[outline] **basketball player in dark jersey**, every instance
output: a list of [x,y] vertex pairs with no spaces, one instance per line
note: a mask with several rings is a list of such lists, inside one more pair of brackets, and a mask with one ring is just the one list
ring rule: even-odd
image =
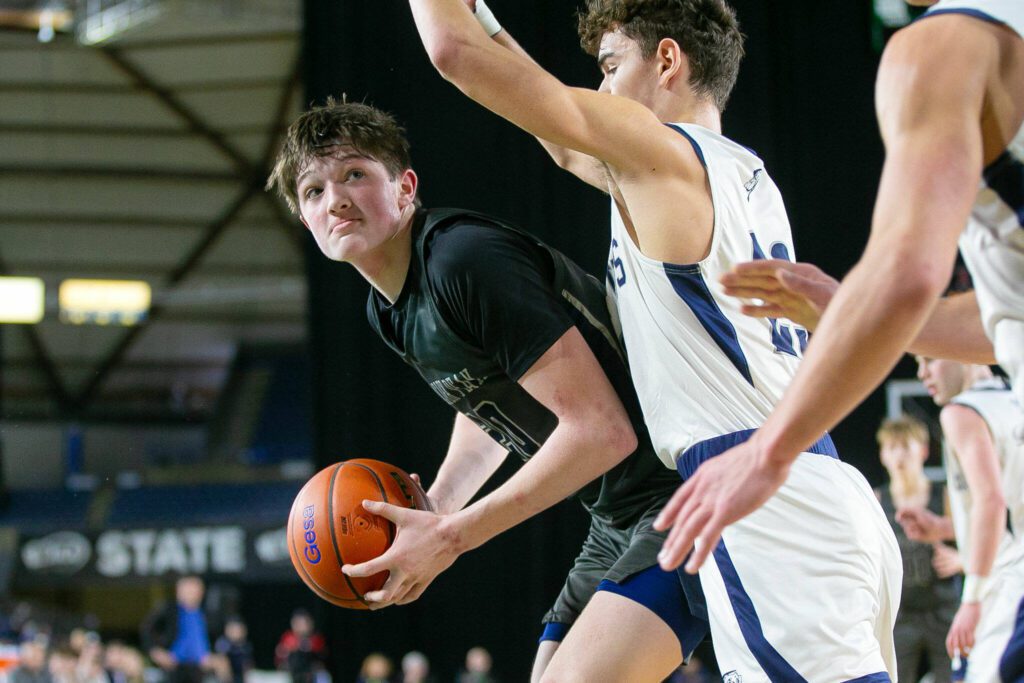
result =
[[[601,645],[574,654],[583,680],[662,680],[676,668],[706,634],[706,622],[690,612],[701,613],[699,588],[687,584],[694,600],[687,601],[679,575],[656,566],[662,538],[650,525],[678,483],[678,475],[663,466],[651,447],[601,284],[557,251],[497,219],[463,210],[421,210],[416,199],[417,181],[402,132],[390,116],[366,105],[329,103],[302,115],[291,127],[270,181],[298,213],[328,259],[351,263],[372,285],[366,310],[371,328],[458,413],[449,450],[428,493],[434,512],[408,510],[368,501],[364,507],[393,521],[399,529],[393,548],[375,560],[343,569],[351,577],[390,571],[386,586],[363,597],[374,608],[411,602],[461,554],[576,492],[592,518],[590,533],[560,595],[547,615],[533,676],[539,680],[551,655],[596,590],[622,603],[607,631],[621,634],[615,644],[631,652],[643,646],[646,657],[613,656]],[[506,483],[471,505],[466,505],[510,451],[526,463]],[[662,625],[651,632],[651,619]]]

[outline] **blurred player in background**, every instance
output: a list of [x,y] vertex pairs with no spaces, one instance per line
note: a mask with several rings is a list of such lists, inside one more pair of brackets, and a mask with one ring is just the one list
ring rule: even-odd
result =
[[926,658],[935,683],[948,683],[951,679],[951,662],[945,647],[946,636],[957,608],[959,585],[955,578],[962,568],[956,550],[940,542],[923,542],[909,538],[897,520],[898,513],[909,508],[927,510],[937,516],[944,516],[946,503],[945,486],[929,481],[923,468],[929,454],[929,433],[925,424],[914,418],[905,416],[883,421],[876,435],[880,450],[880,459],[889,476],[889,482],[875,490],[898,541],[904,568],[900,607],[894,630],[894,636],[899,680],[917,681],[922,658]]
[[1005,381],[994,377],[988,367],[918,356],[919,377],[937,405],[943,406],[940,417],[947,448],[945,462],[953,522],[920,507],[900,512],[900,520],[911,538],[931,543],[955,537],[966,572],[961,602],[947,637],[947,649],[954,660],[967,659],[966,682],[999,681],[998,664],[1013,631],[1016,608],[1024,596],[1024,540],[1019,532],[1024,528],[1024,445],[1014,436],[1019,410]]

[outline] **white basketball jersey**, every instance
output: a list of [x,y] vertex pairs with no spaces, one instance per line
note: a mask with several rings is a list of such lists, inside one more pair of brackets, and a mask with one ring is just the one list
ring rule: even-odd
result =
[[673,128],[688,138],[707,170],[714,208],[714,229],[709,256],[697,264],[669,264],[646,257],[632,241],[613,202],[612,207],[612,236],[608,275],[609,287],[614,289],[626,351],[646,421],[659,457],[671,468],[682,452],[702,440],[760,427],[794,375],[808,338],[806,330],[787,320],[757,319],[740,314],[741,301],[724,295],[718,278],[738,263],[760,258],[794,259],[790,227],[782,198],[757,155],[740,145],[697,124],[672,124]]
[[[1024,402],[1024,125],[1017,132],[1002,155],[984,169],[977,198],[967,227],[960,239],[960,248],[973,279],[986,332],[994,344],[997,358],[1009,375],[1018,398]],[[1006,25],[1024,39],[1024,3],[1020,0],[942,0],[930,9],[926,16],[954,13],[967,15],[986,21]]]
[[[977,383],[969,390],[954,397],[951,403],[965,406],[978,413],[985,421],[993,438],[999,462],[1002,487],[1009,515],[1009,528],[1001,541],[992,572],[993,575],[1007,567],[1024,561],[1024,445],[1013,434],[1019,418],[1020,407],[1002,379],[991,379]],[[969,516],[972,503],[972,497],[957,454],[947,449],[945,460],[951,511],[959,550],[965,561],[970,555],[971,539]]]

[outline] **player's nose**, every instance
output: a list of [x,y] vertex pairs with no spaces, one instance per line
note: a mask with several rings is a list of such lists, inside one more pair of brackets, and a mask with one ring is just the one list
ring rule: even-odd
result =
[[333,215],[339,215],[348,209],[352,206],[351,198],[347,192],[342,187],[332,183],[324,189],[327,194],[328,204],[328,211]]

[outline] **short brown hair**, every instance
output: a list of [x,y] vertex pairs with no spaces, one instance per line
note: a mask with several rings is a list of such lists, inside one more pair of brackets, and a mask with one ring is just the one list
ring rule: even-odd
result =
[[660,41],[665,38],[674,39],[688,58],[691,70],[690,85],[697,94],[712,98],[720,112],[724,110],[737,78],[740,62],[744,54],[744,39],[732,8],[723,0],[587,0],[587,9],[579,14],[579,33],[583,50],[596,57],[603,35],[618,30],[638,43],[644,60],[653,56]]
[[925,424],[919,419],[909,416],[902,416],[897,418],[890,418],[883,421],[876,434],[876,439],[880,446],[890,442],[909,443],[917,442],[927,445],[929,441],[929,433]]
[[393,178],[411,167],[409,144],[402,128],[390,114],[366,104],[341,102],[328,98],[325,105],[313,108],[299,116],[289,127],[283,145],[277,156],[273,170],[266,184],[266,190],[275,189],[284,198],[293,212],[298,212],[297,177],[312,159],[331,155],[339,145],[349,145],[360,153],[382,163]]

